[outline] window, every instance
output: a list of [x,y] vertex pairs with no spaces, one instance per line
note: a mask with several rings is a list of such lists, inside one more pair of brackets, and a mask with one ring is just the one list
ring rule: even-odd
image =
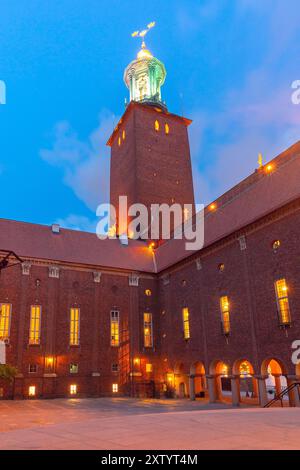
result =
[[190,328],[189,313],[189,309],[186,307],[182,309],[183,325],[184,339],[186,340],[190,339]]
[[121,137],[119,137],[118,140],[118,145],[120,148],[121,144]]
[[79,334],[80,326],[79,321],[80,323],[80,312],[79,308],[71,308],[70,313],[70,345],[73,346],[78,346],[79,344]]
[[160,128],[160,126],[158,120],[156,120],[155,123],[155,130],[158,132]]
[[30,346],[31,345],[39,345],[40,343],[41,318],[41,306],[36,305],[32,306],[31,305],[30,318],[29,341]]
[[281,279],[275,282],[275,284],[276,298],[280,324],[283,325],[288,325],[291,323],[291,319],[289,303],[288,294],[288,288],[285,279]]
[[71,363],[70,366],[70,373],[73,374],[77,374],[78,372],[78,364],[74,363]]
[[112,366],[112,372],[119,372],[119,364],[117,363],[113,363]]
[[144,313],[144,347],[146,348],[150,348],[153,346],[152,329],[152,314],[150,313]]
[[151,363],[147,363],[146,366],[146,373],[152,373],[153,369],[153,365]]
[[223,273],[225,270],[225,265],[226,264],[223,263],[219,264],[218,269],[220,273]]
[[126,138],[126,132],[127,131],[123,130],[122,135],[122,139],[125,140]]
[[115,346],[115,347],[119,346],[119,311],[115,310],[112,310],[111,313],[111,346]]
[[165,127],[165,134],[168,135],[170,131],[170,128],[168,124],[166,122]]
[[29,368],[28,369],[29,373],[37,373],[37,365],[35,364],[29,364]]
[[145,295],[149,297],[153,294],[152,293],[150,289],[146,289],[145,291]]
[[280,240],[275,240],[277,241],[274,241],[272,245],[273,249],[275,252],[280,248],[281,244]]
[[11,305],[9,304],[0,304],[0,340],[8,340],[9,338],[10,329],[11,313]]
[[112,384],[112,392],[114,393],[118,393],[118,384]]
[[223,332],[225,335],[229,335],[230,331],[230,318],[229,303],[227,295],[220,298],[221,321],[222,323]]
[[29,396],[32,397],[36,396],[36,386],[29,386],[28,393]]
[[76,395],[77,393],[77,385],[75,384],[71,384],[70,387],[70,395]]

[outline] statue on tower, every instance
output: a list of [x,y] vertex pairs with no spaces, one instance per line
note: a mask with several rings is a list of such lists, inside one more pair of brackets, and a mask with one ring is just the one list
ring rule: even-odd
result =
[[124,73],[124,80],[126,85],[130,91],[130,101],[136,101],[148,104],[154,104],[166,109],[166,108],[161,98],[161,87],[165,81],[166,71],[163,63],[156,59],[146,47],[145,38],[151,29],[156,25],[155,21],[148,24],[146,29],[132,33],[132,37],[138,37],[142,39],[142,44],[141,49],[138,53],[136,59],[129,64]]

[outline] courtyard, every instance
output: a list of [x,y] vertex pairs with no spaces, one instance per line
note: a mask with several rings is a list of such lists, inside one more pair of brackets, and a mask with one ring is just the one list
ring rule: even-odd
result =
[[6,401],[0,402],[0,449],[40,450],[51,449],[127,450],[138,449],[150,450],[161,449],[173,450],[196,449],[300,449],[300,408],[277,408],[265,409],[249,407],[233,408],[225,404],[210,405],[205,402],[182,400],[142,400],[122,398],[101,398],[93,399]]

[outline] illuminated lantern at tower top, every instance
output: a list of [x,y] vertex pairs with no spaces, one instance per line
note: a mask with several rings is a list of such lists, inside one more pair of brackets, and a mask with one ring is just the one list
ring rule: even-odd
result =
[[155,26],[155,22],[153,22],[148,25],[146,30],[141,31],[137,31],[132,34],[132,37],[137,37],[142,38],[142,43],[141,50],[137,53],[137,58],[130,63],[125,70],[124,75],[124,80],[126,85],[130,92],[130,101],[136,101],[151,104],[158,105],[165,109],[165,105],[162,101],[161,92],[161,86],[164,84],[166,76],[166,72],[164,64],[154,57],[146,47],[145,41],[145,37],[150,30]]

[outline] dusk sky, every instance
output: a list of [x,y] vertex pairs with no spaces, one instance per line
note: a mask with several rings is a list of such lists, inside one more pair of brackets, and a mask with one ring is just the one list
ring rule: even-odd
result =
[[131,37],[132,31],[143,28],[151,21],[156,21],[156,26],[147,37],[147,48],[166,65],[167,77],[162,93],[169,110],[193,119],[190,135],[196,202],[208,203],[256,169],[258,153],[262,152],[266,162],[298,140],[300,135],[300,106],[291,103],[291,83],[300,78],[300,13],[298,0],[156,0],[135,2],[124,0],[0,0],[0,79],[7,84],[7,104],[0,106],[0,178],[1,184],[0,217],[47,224],[58,222],[67,227],[94,230],[97,204],[109,201],[109,150],[105,145],[114,125],[124,111],[124,100],[129,95],[123,81],[123,69],[135,58],[141,42]]

